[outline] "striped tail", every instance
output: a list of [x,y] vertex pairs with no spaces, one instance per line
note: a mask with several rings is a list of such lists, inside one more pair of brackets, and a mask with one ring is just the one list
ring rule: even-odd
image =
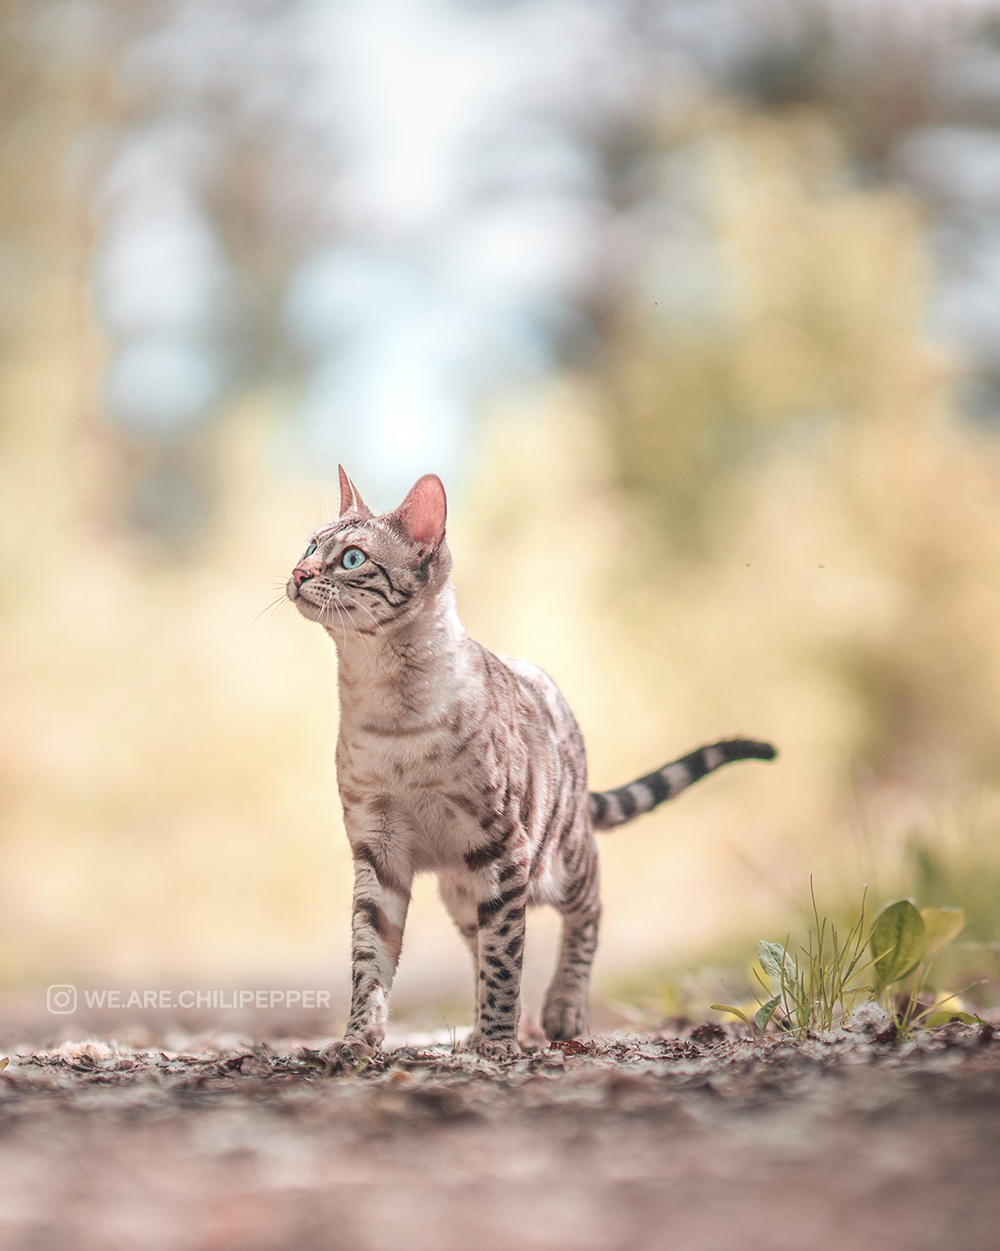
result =
[[676,796],[705,775],[730,762],[745,759],[773,760],[778,753],[771,744],[742,739],[734,739],[702,747],[625,786],[614,790],[589,794],[589,810],[594,828],[609,829],[629,821],[636,815],[650,811],[661,803]]

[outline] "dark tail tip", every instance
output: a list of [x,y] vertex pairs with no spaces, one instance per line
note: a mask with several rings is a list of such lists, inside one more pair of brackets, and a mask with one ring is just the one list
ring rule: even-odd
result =
[[756,759],[766,761],[770,761],[776,758],[778,754],[777,750],[771,743],[742,739],[734,739],[714,745],[725,754],[727,762],[745,759]]

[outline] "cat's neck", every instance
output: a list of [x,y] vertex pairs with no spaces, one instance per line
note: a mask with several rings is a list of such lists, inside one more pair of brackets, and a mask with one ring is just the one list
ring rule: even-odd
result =
[[391,624],[370,634],[342,633],[328,630],[338,649],[338,679],[342,725],[350,722],[402,729],[424,725],[450,713],[458,693],[468,638],[457,612],[453,588],[449,582],[419,612],[397,624]]

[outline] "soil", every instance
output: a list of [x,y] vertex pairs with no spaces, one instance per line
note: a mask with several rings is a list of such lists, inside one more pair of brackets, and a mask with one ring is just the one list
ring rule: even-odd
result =
[[805,1251],[866,1246],[885,1251],[995,1251],[1000,1244],[1000,1044],[990,1027],[953,1025],[905,1042],[842,1032],[796,1043],[773,1039],[757,1044],[712,1027],[681,1036],[618,1034],[536,1051],[500,1064],[439,1046],[407,1046],[382,1055],[353,1076],[329,1076],[313,1044],[202,1039],[171,1051],[89,1041],[37,1052],[22,1046],[0,1074],[0,1247],[29,1251],[587,1251]]

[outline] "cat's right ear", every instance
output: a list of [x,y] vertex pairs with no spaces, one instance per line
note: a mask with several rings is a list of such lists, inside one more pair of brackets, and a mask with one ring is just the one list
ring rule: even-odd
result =
[[436,550],[444,539],[447,509],[445,491],[441,481],[435,474],[427,474],[418,480],[398,509],[390,516],[396,526],[412,544],[422,549]]
[[346,473],[342,465],[338,465],[341,495],[340,517],[350,513],[356,514],[363,518],[369,518],[373,516],[371,511],[361,498],[360,494]]

